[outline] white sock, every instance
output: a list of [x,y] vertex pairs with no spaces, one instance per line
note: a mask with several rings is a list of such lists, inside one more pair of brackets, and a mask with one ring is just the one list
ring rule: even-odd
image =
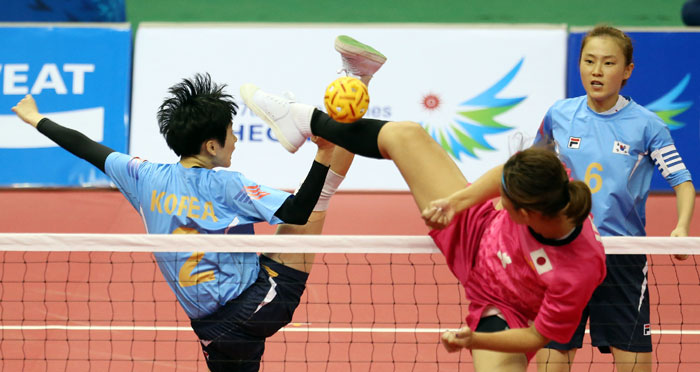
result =
[[294,122],[299,130],[303,136],[308,137],[312,137],[311,126],[311,120],[315,107],[313,106],[294,102],[290,108],[292,117]]
[[[344,179],[344,177],[338,174],[331,170],[330,169],[325,180],[324,185],[316,205],[312,211],[326,211],[328,208],[330,199],[333,196]],[[295,190],[295,195],[298,190],[299,189]]]

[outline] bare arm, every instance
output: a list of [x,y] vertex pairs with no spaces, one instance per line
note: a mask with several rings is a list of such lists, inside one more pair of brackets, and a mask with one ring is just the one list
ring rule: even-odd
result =
[[[686,181],[674,187],[674,191],[676,196],[677,212],[678,216],[677,225],[671,233],[671,237],[687,237],[694,208],[695,198],[695,190],[691,181]],[[678,254],[673,256],[680,260],[686,260],[690,256],[685,254]]]
[[673,188],[676,196],[677,211],[678,215],[677,225],[670,235],[676,237],[676,236],[683,237],[688,236],[689,228],[694,208],[695,198],[695,190],[691,181],[687,181],[678,185]]
[[31,95],[27,95],[12,108],[19,118],[34,127],[41,133],[72,154],[91,163],[103,172],[105,172],[105,163],[107,158],[114,150],[110,148],[92,140],[80,132],[64,127],[52,121],[39,113],[38,108],[35,101]]
[[474,332],[468,327],[464,327],[457,331],[448,331],[443,333],[441,339],[442,344],[448,352],[455,352],[463,348],[470,349],[478,349],[495,351],[513,353],[523,353],[534,352],[545,346],[550,340],[539,333],[533,325],[528,328],[516,328],[492,333]]
[[448,225],[454,216],[456,214],[475,205],[477,205],[500,195],[500,187],[503,168],[502,164],[488,171],[469,186],[454,193],[446,198],[433,201],[422,213],[423,218],[428,226],[435,228],[442,228]]

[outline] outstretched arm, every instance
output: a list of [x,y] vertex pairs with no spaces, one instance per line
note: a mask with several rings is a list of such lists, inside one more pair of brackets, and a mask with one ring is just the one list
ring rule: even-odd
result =
[[446,198],[436,200],[432,202],[422,213],[423,218],[428,226],[436,229],[443,228],[450,223],[455,214],[474,206],[496,197],[500,195],[500,186],[503,169],[502,164],[488,171],[469,186],[454,193]]
[[62,126],[52,121],[39,113],[36,103],[31,95],[27,95],[15,106],[12,109],[17,115],[22,120],[36,128],[40,132],[63,148],[75,155],[89,162],[104,172],[106,159],[114,150],[90,139],[86,136],[79,132]]
[[549,339],[543,336],[537,331],[533,325],[527,328],[516,328],[492,333],[476,332],[472,331],[469,327],[464,327],[457,331],[448,331],[443,333],[441,339],[442,344],[448,352],[456,352],[463,348],[470,349],[480,349],[511,353],[525,353],[537,351],[548,343]]

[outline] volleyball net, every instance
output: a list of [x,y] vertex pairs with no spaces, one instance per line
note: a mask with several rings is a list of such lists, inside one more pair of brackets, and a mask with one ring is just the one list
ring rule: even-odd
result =
[[[469,352],[447,354],[438,341],[441,331],[461,327],[468,307],[463,288],[451,274],[442,256],[428,236],[190,235],[28,234],[0,234],[0,371],[207,371],[206,364],[190,322],[159,270],[151,252],[258,252],[317,253],[302,301],[289,325],[267,340],[261,371],[473,371]],[[655,371],[700,371],[700,238],[603,238],[608,254],[647,254],[649,259],[648,273],[651,307],[651,328]],[[612,358],[591,349],[589,337],[575,360],[573,371],[612,370]],[[691,255],[685,262],[671,258],[675,254]]]

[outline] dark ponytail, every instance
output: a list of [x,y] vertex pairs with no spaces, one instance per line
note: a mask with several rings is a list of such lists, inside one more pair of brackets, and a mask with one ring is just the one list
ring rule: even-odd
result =
[[591,193],[589,188],[583,181],[570,181],[568,185],[569,199],[569,203],[564,213],[570,219],[577,225],[583,224],[590,213],[592,204]]

